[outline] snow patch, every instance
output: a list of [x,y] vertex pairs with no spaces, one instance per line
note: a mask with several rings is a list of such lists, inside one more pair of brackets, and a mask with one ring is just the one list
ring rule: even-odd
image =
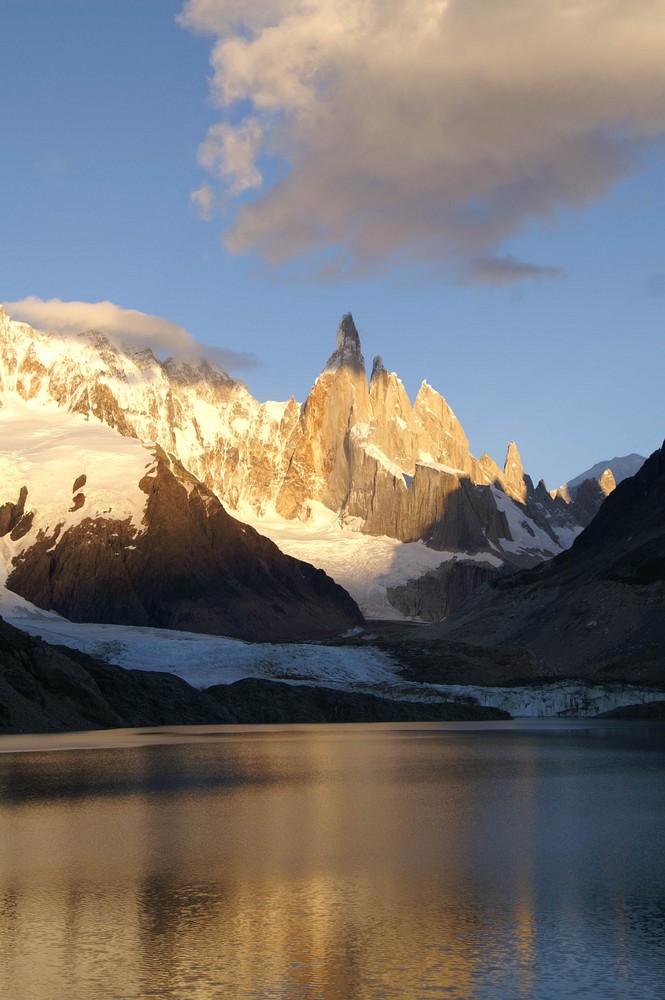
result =
[[429,456],[429,460],[422,460],[415,464],[417,464],[449,475],[462,476],[468,479],[468,474],[462,470],[445,465],[431,460],[431,456]]
[[[380,619],[399,619],[404,617],[387,600],[388,587],[399,586],[459,556],[457,552],[443,552],[430,549],[422,542],[405,543],[386,536],[365,535],[347,525],[340,524],[338,515],[319,503],[311,503],[311,517],[305,523],[288,521],[271,511],[261,518],[243,513],[243,519],[278,545],[283,552],[322,569],[353,596],[366,617]],[[491,561],[495,559],[485,553],[476,557],[463,557]]]

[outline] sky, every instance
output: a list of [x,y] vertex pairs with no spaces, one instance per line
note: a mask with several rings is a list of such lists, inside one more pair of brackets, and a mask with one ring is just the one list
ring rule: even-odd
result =
[[447,398],[468,434],[472,451],[503,462],[508,441],[517,440],[526,471],[552,488],[599,461],[632,452],[651,454],[665,436],[665,0],[3,0],[0,72],[0,298],[10,314],[47,330],[101,327],[150,344],[160,354],[205,352],[263,400],[305,396],[333,349],[340,315],[352,311],[369,367],[376,353],[401,377],[412,400],[424,378]]

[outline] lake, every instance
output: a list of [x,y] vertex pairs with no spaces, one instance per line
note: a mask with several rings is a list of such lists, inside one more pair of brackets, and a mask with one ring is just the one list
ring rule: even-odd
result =
[[359,1000],[367,998],[660,998],[665,992],[665,725],[661,723],[544,720],[500,723],[178,728],[52,736],[0,737],[0,930],[0,995],[14,1000],[308,998]]

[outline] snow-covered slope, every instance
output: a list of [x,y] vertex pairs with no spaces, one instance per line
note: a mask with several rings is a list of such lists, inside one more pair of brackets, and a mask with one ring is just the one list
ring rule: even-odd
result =
[[[457,558],[457,553],[429,548],[421,541],[404,543],[387,536],[368,536],[340,523],[339,518],[327,508],[313,504],[311,517],[307,522],[289,521],[276,514],[252,521],[256,528],[276,543],[285,553],[306,561],[322,569],[340,583],[355,599],[366,617],[372,619],[394,619],[402,616],[388,598],[388,591],[422,575],[446,562]],[[467,558],[494,566],[503,565],[499,556],[488,553]]]
[[26,549],[40,532],[51,535],[59,525],[61,533],[80,524],[86,519],[103,517],[128,522],[140,533],[147,497],[138,484],[146,476],[154,475],[155,463],[154,447],[120,435],[98,421],[86,420],[82,415],[59,409],[54,402],[26,401],[15,395],[6,394],[0,416],[0,509],[17,504],[23,487],[28,491],[20,519],[27,530],[23,533],[15,528],[0,538],[0,584],[4,584],[13,559]]
[[204,361],[194,364],[171,360],[159,362],[149,349],[122,349],[100,333],[88,332],[73,337],[42,333],[22,323],[12,322],[0,306],[0,407],[14,396],[31,402],[36,408],[50,408],[54,403],[61,409],[97,419],[127,436],[158,443],[167,453],[174,454],[195,475],[215,490],[223,501],[233,509],[242,501],[257,511],[274,499],[279,471],[286,460],[284,449],[301,411],[297,402],[259,404],[242,384],[229,378],[225,373]]

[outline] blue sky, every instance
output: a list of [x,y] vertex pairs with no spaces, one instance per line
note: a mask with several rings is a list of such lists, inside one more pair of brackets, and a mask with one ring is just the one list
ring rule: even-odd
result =
[[[645,36],[623,19],[625,66],[615,62],[610,32],[587,51],[582,23],[580,67],[567,51],[565,67],[525,59],[518,86],[502,65],[495,67],[507,95],[500,100],[479,85],[476,58],[492,84],[486,53],[505,27],[450,20],[463,43],[441,71],[442,23],[459,7],[426,0],[411,34],[401,0],[381,5],[381,24],[372,22],[374,0],[354,0],[347,9],[363,18],[344,24],[323,0],[315,5],[193,0],[182,22],[182,0],[5,0],[2,13],[3,57],[0,63],[0,210],[2,222],[0,300],[107,301],[178,323],[202,343],[257,357],[259,364],[233,369],[259,399],[303,398],[334,347],[334,331],[342,312],[353,311],[369,366],[376,353],[401,376],[412,399],[423,377],[444,394],[463,424],[476,455],[486,451],[502,463],[508,440],[516,439],[528,472],[554,486],[603,458],[635,451],[649,454],[665,437],[663,394],[665,351],[665,69],[649,69],[653,40],[665,42],[665,5],[634,1],[635,18],[644,5]],[[532,22],[515,57],[538,47],[540,23]],[[190,194],[205,190],[210,219],[204,220]],[[466,10],[481,16],[486,0],[468,0]],[[575,73],[587,80],[578,96]],[[208,162],[199,151],[208,136]]]

